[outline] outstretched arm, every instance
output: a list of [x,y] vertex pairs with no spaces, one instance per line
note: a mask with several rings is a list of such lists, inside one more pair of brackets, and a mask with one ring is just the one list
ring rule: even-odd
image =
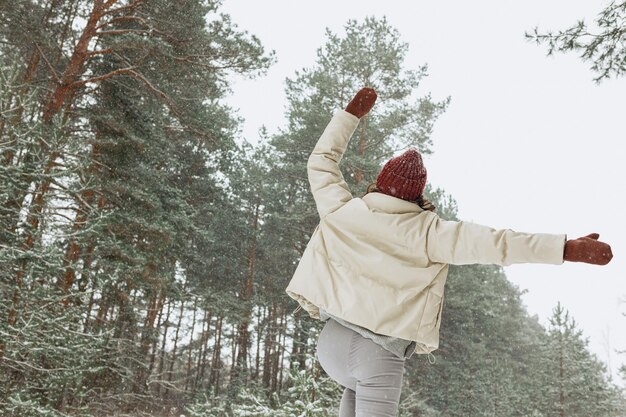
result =
[[429,259],[436,262],[460,265],[467,264],[493,264],[506,266],[517,263],[531,263],[562,264],[566,235],[562,234],[522,233],[507,229],[498,230],[485,226],[468,222],[443,220],[437,217],[431,225],[428,232],[427,251]]
[[352,199],[352,195],[339,169],[339,163],[347,147],[349,140],[357,126],[361,117],[368,113],[373,106],[377,96],[374,90],[370,88],[363,88],[355,96],[345,109],[337,111],[321,136],[308,160],[307,166],[308,178],[320,217],[322,218],[336,210]]
[[613,257],[610,246],[603,242],[598,241],[599,235],[595,233],[573,240],[567,240],[565,234],[522,233],[506,229],[498,230],[485,226],[467,222],[447,221],[435,218],[429,229],[427,248],[429,259],[436,262],[455,264],[495,264],[505,266],[517,263],[532,263],[561,264],[565,261],[576,262],[582,262],[599,265],[606,265]]

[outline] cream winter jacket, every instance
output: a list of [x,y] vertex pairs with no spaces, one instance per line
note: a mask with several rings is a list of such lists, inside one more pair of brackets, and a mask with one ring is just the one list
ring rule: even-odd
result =
[[339,169],[339,163],[350,139],[359,122],[358,118],[343,110],[338,110],[323,133],[308,160],[308,177],[321,221],[313,233],[286,291],[311,317],[320,319],[319,307],[331,314],[380,334],[416,341],[416,353],[428,353],[438,348],[444,289],[449,264],[488,264],[507,265],[526,262],[556,264],[562,264],[565,235],[519,233],[511,230],[498,230],[472,223],[441,220],[435,213],[421,209],[417,204],[377,192],[367,194],[362,198],[353,198]]

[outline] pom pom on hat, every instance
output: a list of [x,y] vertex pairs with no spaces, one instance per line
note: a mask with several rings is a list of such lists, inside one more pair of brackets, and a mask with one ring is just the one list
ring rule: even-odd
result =
[[423,192],[426,184],[427,172],[423,164],[422,158],[418,151],[414,149],[409,149],[401,155],[390,160],[385,164],[378,176],[376,181],[376,185],[379,191],[385,194],[410,201],[415,201]]

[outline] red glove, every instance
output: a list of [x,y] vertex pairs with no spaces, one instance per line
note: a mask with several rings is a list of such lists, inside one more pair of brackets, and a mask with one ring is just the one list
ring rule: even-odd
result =
[[365,115],[370,111],[374,104],[377,98],[377,95],[374,89],[366,87],[360,90],[350,102],[347,106],[345,110],[350,113],[359,118],[363,117]]
[[568,240],[565,245],[563,258],[565,261],[576,262],[582,262],[599,265],[605,265],[609,263],[613,256],[610,246],[606,243],[598,241],[599,234],[595,233],[590,234],[590,235],[573,240]]

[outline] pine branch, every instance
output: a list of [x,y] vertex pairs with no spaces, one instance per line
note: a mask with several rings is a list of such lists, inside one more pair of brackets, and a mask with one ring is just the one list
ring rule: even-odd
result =
[[103,7],[106,9],[107,9],[119,1],[117,0],[108,0],[104,3]]
[[36,47],[41,57],[42,57],[50,71],[50,72],[57,83],[61,82],[60,81],[59,77],[56,71],[50,63],[41,49],[37,43],[35,43],[35,47]]
[[100,31],[96,32],[96,36],[101,36],[120,35],[132,33],[137,33],[141,34],[149,32],[149,30],[147,29],[110,29],[112,30],[108,30]]
[[89,56],[93,56],[107,54],[114,52],[112,48],[109,48],[105,49],[92,51],[87,54]]
[[119,22],[132,21],[136,21],[141,23],[147,26],[150,26],[148,22],[143,18],[136,16],[119,16],[121,17],[116,17],[111,19],[111,20],[104,22],[96,27],[96,30],[99,30],[112,24]]
[[101,76],[91,78],[84,80],[80,80],[75,82],[70,85],[70,87],[75,88],[83,85],[89,83],[106,80],[107,79],[119,75],[133,72],[136,67],[126,67],[128,68],[123,68],[115,70]]
[[111,15],[116,14],[122,12],[131,11],[137,8],[144,0],[137,0],[132,3],[128,5],[109,10],[104,12],[103,15]]

